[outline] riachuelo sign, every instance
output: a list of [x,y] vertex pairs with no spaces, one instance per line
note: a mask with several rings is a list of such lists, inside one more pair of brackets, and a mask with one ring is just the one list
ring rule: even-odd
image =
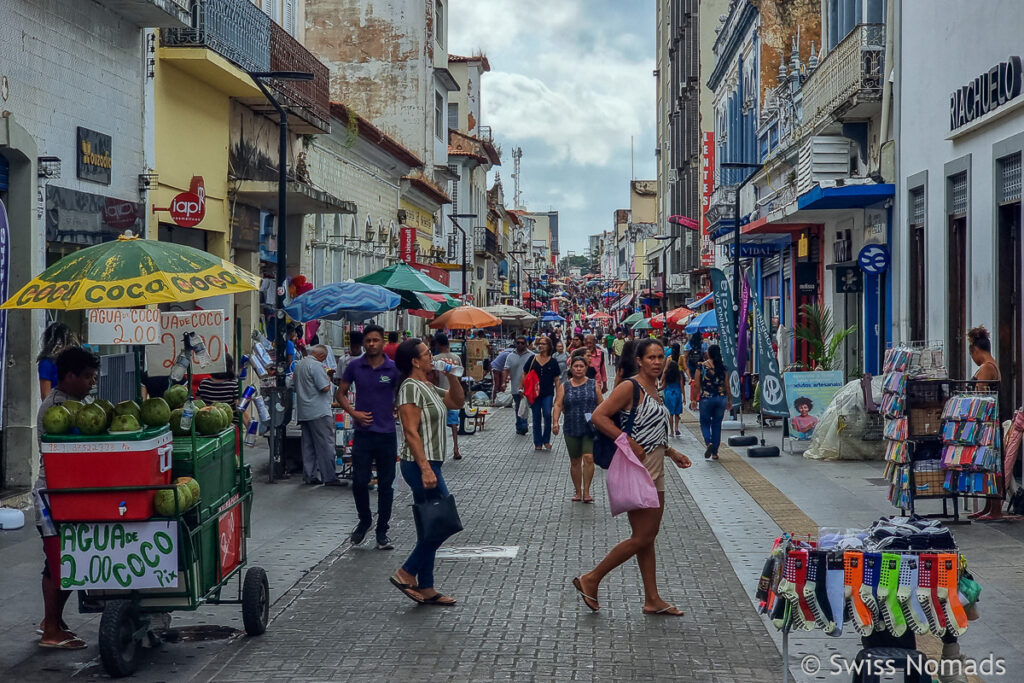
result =
[[178,530],[176,521],[148,521],[124,523],[68,523],[60,525],[59,535],[61,552],[61,587],[65,589],[129,589],[177,587],[178,583]]

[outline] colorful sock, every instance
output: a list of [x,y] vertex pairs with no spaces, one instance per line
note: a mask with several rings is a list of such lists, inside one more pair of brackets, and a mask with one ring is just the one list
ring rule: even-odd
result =
[[828,624],[821,606],[818,601],[817,594],[819,583],[819,576],[822,589],[824,588],[825,576],[824,566],[822,562],[825,553],[813,550],[808,552],[807,574],[802,593],[803,600],[807,605],[813,617],[813,623],[823,630]]
[[936,586],[936,591],[945,614],[949,631],[954,635],[961,636],[967,628],[967,618],[958,594],[958,555],[954,553],[938,554],[937,563],[938,578]]
[[824,630],[829,636],[842,636],[844,617],[845,619],[844,569],[842,556],[829,556],[827,562],[826,590],[827,594],[827,601],[829,605],[832,623],[832,628]]
[[919,558],[919,586],[917,592],[918,600],[927,617],[930,631],[935,635],[940,636],[946,632],[946,622],[943,610],[935,596],[935,591],[934,587],[937,580],[937,556],[933,554],[922,554]]
[[899,576],[898,597],[901,607],[909,628],[917,635],[923,635],[929,632],[929,624],[928,619],[919,602],[916,595],[919,580],[918,557],[912,554],[905,554],[901,556]]
[[796,555],[795,568],[796,572],[795,591],[797,598],[797,602],[795,606],[799,609],[802,623],[802,630],[813,630],[815,623],[815,616],[805,596],[805,591],[807,578],[809,553],[808,550],[802,548],[790,551]]
[[[804,567],[800,562],[798,551],[792,550],[787,552],[782,575],[778,588],[778,595],[787,602],[790,620],[791,630],[806,630],[806,625],[799,606],[799,596],[797,592],[797,584],[799,571],[797,566]],[[805,577],[805,567],[803,573]]]
[[848,615],[858,633],[863,636],[869,636],[873,630],[873,617],[872,612],[863,601],[861,590],[863,583],[863,553],[858,551],[846,551],[844,555],[844,593],[848,608]]
[[879,606],[888,631],[896,637],[902,636],[906,632],[907,623],[898,599],[900,564],[900,555],[892,553],[882,553],[880,567],[880,575],[878,587]]
[[863,575],[860,593],[863,601],[872,614],[875,631],[885,630],[885,622],[881,618],[881,614],[878,603],[877,589],[879,580],[881,557],[880,553],[863,553]]

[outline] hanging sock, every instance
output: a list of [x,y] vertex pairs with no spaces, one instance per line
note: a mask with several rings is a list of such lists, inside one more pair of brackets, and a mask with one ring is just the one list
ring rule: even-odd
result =
[[938,554],[938,579],[936,587],[936,592],[945,614],[949,631],[954,635],[961,636],[967,629],[967,618],[958,594],[958,557],[956,553]]
[[885,622],[881,619],[881,613],[878,602],[878,587],[880,571],[881,553],[863,553],[863,577],[860,592],[862,600],[872,614],[875,631],[885,631]]
[[[839,556],[829,556],[827,560],[826,590],[831,620],[831,628],[826,628],[825,633],[831,636],[841,636],[843,630],[845,597],[844,590],[844,571],[843,558]],[[823,604],[819,599],[819,604]]]
[[921,554],[919,561],[919,586],[917,592],[918,600],[927,617],[930,631],[937,636],[943,635],[946,630],[946,620],[944,612],[937,598],[935,591],[935,585],[937,581],[937,554]]
[[806,580],[806,550],[789,550],[787,553],[782,578],[779,583],[779,595],[783,597],[790,606],[791,629],[797,631],[813,629],[814,621],[812,613],[805,616],[801,607],[802,590]]
[[930,631],[928,619],[919,602],[916,595],[919,580],[918,557],[912,554],[901,555],[899,576],[898,599],[908,626],[916,635],[924,635]]
[[[814,623],[823,630],[827,628],[831,620],[825,616],[825,611],[831,612],[828,605],[825,592],[826,570],[826,554],[822,551],[811,550],[808,554],[807,571],[807,576],[802,594],[803,600],[807,605],[813,617]],[[823,602],[819,602],[819,590],[822,596]]]
[[880,574],[878,589],[878,597],[881,614],[888,631],[896,637],[902,636],[907,631],[907,623],[898,599],[900,567],[901,566],[900,555],[892,553],[881,553]]
[[847,606],[848,618],[852,621],[857,632],[864,637],[870,635],[874,629],[872,612],[863,601],[861,591],[863,584],[863,553],[858,551],[846,551],[844,555],[844,594]]

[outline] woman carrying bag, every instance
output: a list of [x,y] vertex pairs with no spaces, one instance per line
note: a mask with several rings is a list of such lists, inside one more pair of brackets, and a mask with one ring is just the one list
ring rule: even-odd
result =
[[533,422],[533,438],[536,451],[550,450],[551,424],[552,408],[556,386],[561,372],[559,364],[552,355],[554,348],[550,338],[542,336],[536,340],[536,355],[528,361],[524,367],[524,374],[529,375],[532,371],[537,377],[537,395],[531,403]]
[[[446,392],[431,383],[430,377],[434,369],[432,355],[428,346],[419,339],[411,338],[400,344],[396,352],[395,362],[401,374],[397,401],[404,437],[400,467],[401,475],[412,490],[415,505],[422,505],[435,495],[447,498],[449,494],[441,470],[446,455],[446,411],[461,408],[465,398],[462,383],[457,376],[446,373],[450,386]],[[435,591],[433,572],[436,552],[444,539],[425,538],[418,524],[416,546],[402,567],[390,578],[390,582],[416,603],[443,606],[456,605],[455,599]]]
[[570,379],[560,384],[556,392],[552,418],[552,431],[557,436],[559,432],[559,417],[565,413],[565,429],[564,438],[570,458],[570,472],[575,491],[572,502],[592,503],[594,499],[590,494],[590,488],[594,473],[593,448],[594,443],[592,428],[587,418],[602,400],[602,394],[595,380],[585,375],[589,365],[584,353],[576,352],[570,362]]
[[[628,517],[632,532],[631,537],[617,544],[593,571],[573,579],[573,584],[588,608],[596,612],[600,607],[597,597],[599,584],[608,573],[635,555],[641,572],[645,593],[643,612],[650,615],[683,616],[683,612],[661,598],[657,589],[655,543],[664,509],[664,457],[668,455],[681,469],[692,466],[689,458],[668,446],[669,414],[657,393],[657,382],[663,371],[665,359],[664,348],[656,339],[644,339],[636,345],[637,375],[619,383],[606,400],[597,407],[592,416],[592,424],[609,439],[617,440],[623,434],[611,417],[617,413],[625,426],[632,412],[632,428],[627,437],[633,452],[649,473],[658,493],[659,507],[628,510]],[[640,387],[638,405],[633,406],[634,382]]]
[[698,365],[695,381],[700,390],[699,411],[701,431],[706,444],[705,459],[718,460],[718,451],[721,440],[721,427],[724,416],[731,402],[731,393],[727,371],[722,358],[720,348],[716,343],[707,348],[707,359]]

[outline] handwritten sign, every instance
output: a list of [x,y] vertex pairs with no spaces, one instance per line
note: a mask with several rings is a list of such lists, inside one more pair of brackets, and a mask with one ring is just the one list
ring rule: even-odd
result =
[[65,589],[131,589],[176,587],[178,583],[178,529],[175,521],[149,521],[129,523],[84,523],[60,525],[61,564],[61,586]]
[[161,311],[154,309],[90,309],[87,314],[88,328],[88,340],[90,344],[135,345],[159,344],[160,322]]
[[226,319],[223,309],[170,313],[161,313],[158,345],[147,350],[147,371],[152,376],[163,376],[169,374],[183,343],[183,335],[187,332],[195,332],[205,345],[211,361],[207,366],[200,368],[197,363],[193,365],[193,372],[212,373],[225,371],[226,335]]

